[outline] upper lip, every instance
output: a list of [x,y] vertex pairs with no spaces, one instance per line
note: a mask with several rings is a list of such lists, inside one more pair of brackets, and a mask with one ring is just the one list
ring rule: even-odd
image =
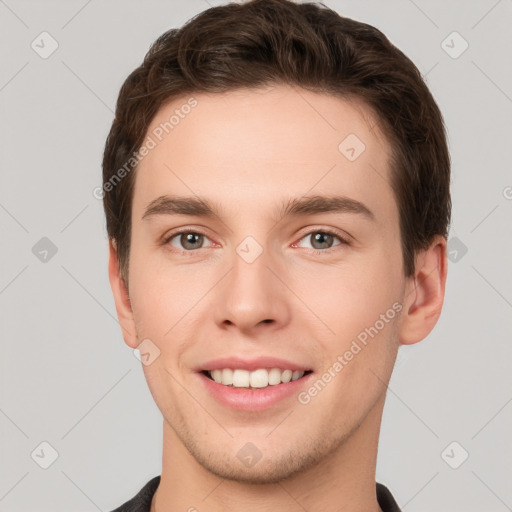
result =
[[237,357],[231,357],[219,358],[205,362],[195,369],[197,372],[229,368],[234,369],[243,369],[248,371],[252,371],[263,368],[277,368],[285,370],[287,369],[292,370],[306,371],[311,369],[310,367],[283,359],[265,356],[252,359],[244,359]]

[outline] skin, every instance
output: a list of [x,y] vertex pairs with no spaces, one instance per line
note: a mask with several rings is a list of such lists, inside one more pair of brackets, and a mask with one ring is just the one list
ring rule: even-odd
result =
[[[198,105],[144,158],[137,169],[133,203],[128,292],[120,276],[115,243],[110,244],[109,276],[126,345],[134,349],[147,337],[160,349],[160,356],[143,369],[153,397],[163,416],[163,453],[161,482],[153,499],[151,511],[179,510],[246,511],[286,510],[380,511],[375,492],[376,455],[385,395],[399,345],[419,342],[432,331],[442,310],[447,269],[446,240],[439,235],[426,250],[417,255],[415,276],[404,278],[397,205],[389,183],[388,157],[391,149],[365,104],[285,86],[212,94],[195,94]],[[247,358],[268,355],[306,364],[320,376],[346,351],[359,333],[372,325],[398,301],[403,309],[307,404],[300,404],[295,396],[263,412],[239,412],[223,406],[204,390],[194,367],[210,359],[235,355]],[[281,203],[297,196],[340,194],[364,203],[375,214],[375,223],[354,213],[320,213],[280,219]],[[164,194],[205,197],[221,207],[218,218],[208,219],[186,215],[160,215],[141,220],[148,202]],[[367,146],[355,161],[349,161],[337,147],[352,132]],[[158,241],[178,228],[198,229],[207,236],[190,247],[179,235],[166,244]],[[264,251],[249,265],[235,250],[247,236],[252,236]],[[263,455],[253,467],[246,467],[237,457],[237,451],[251,441]],[[149,127],[148,134],[188,100],[185,96],[162,107]],[[352,243],[343,246],[335,236],[322,246],[311,236],[325,228],[335,229]],[[313,254],[313,250],[325,251],[333,246],[331,253]]]

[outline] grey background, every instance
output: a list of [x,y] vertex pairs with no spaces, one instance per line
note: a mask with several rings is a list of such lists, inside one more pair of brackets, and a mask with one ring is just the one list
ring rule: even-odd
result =
[[[145,382],[140,362],[123,342],[107,277],[107,240],[101,201],[94,198],[92,190],[101,184],[101,156],[120,85],[158,35],[217,2],[201,0],[179,1],[46,1],[0,0],[0,139],[2,143],[0,202],[1,247],[0,282],[1,340],[0,365],[0,511],[109,511],[133,496],[152,477],[160,473],[162,420]],[[512,97],[511,47],[512,5],[511,0],[445,1],[330,1],[324,2],[342,14],[377,26],[414,61],[425,77],[446,118],[453,165],[453,223],[450,236],[451,256],[444,311],[430,337],[416,345],[401,348],[389,389],[383,420],[376,479],[389,486],[403,511],[512,511],[511,469],[512,451],[511,321],[512,293],[510,224],[512,204],[510,161]],[[30,45],[45,30],[58,42],[58,49],[44,60]],[[59,456],[47,470],[38,465],[51,453],[43,443],[48,442]],[[46,236],[58,250],[39,260],[48,241],[39,241]],[[470,46],[456,59],[444,50],[459,53],[464,42],[451,32],[457,31]],[[461,464],[463,449],[470,455],[456,470],[449,466]]]

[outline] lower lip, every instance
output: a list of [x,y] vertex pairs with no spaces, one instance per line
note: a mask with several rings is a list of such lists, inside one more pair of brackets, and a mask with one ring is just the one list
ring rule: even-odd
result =
[[308,374],[297,380],[275,385],[270,385],[265,388],[237,388],[220,384],[211,379],[202,373],[198,374],[207,390],[222,404],[233,409],[244,411],[260,411],[268,409],[276,405],[281,401],[298,394],[301,389],[308,384],[313,373]]

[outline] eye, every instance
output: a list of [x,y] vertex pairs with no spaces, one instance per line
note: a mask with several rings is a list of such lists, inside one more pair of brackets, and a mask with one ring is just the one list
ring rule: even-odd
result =
[[[322,229],[309,232],[298,241],[299,245],[302,240],[310,240],[311,247],[313,254],[322,254],[334,250],[337,245],[350,245],[349,241],[334,231],[326,229]],[[171,246],[182,252],[193,252],[199,249],[205,248],[203,245],[204,241],[209,239],[206,235],[198,231],[186,230],[182,230],[171,234],[163,240],[163,244]],[[334,243],[337,238],[340,243]],[[291,246],[297,246],[296,243]]]
[[164,239],[164,244],[168,244],[175,247],[183,252],[190,252],[199,249],[203,248],[203,243],[205,239],[209,240],[207,236],[199,232],[188,230],[184,230],[182,231],[176,232]]
[[[317,254],[329,252],[339,245],[350,245],[347,239],[343,238],[336,232],[326,229],[311,231],[304,236],[299,242],[303,240],[309,240],[314,253]],[[333,243],[336,238],[340,243]]]

